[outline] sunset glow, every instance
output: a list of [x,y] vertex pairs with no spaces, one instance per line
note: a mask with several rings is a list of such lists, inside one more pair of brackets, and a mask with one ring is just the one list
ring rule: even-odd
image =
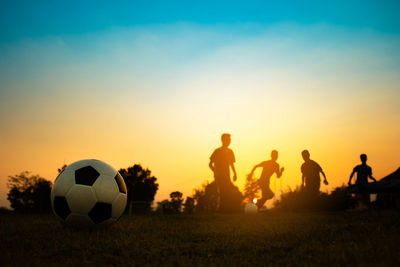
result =
[[[368,23],[359,17],[358,23],[325,19],[318,16],[321,6],[302,18],[274,17],[266,4],[260,8],[266,13],[255,19],[245,17],[232,21],[236,14],[219,6],[222,19],[209,22],[193,11],[192,17],[167,17],[160,19],[121,21],[101,28],[70,29],[49,27],[47,31],[17,29],[17,24],[12,17],[5,18],[0,45],[0,163],[0,206],[8,206],[6,182],[8,176],[27,170],[54,181],[59,167],[86,158],[100,159],[119,169],[138,163],[152,171],[160,185],[155,201],[166,199],[170,192],[178,190],[188,196],[205,181],[214,179],[207,163],[212,151],[220,145],[220,134],[228,131],[232,136],[231,147],[235,154],[238,180],[235,184],[242,190],[246,176],[255,164],[268,159],[272,148],[279,151],[278,163],[286,168],[280,181],[273,175],[271,189],[277,192],[301,185],[301,151],[307,149],[325,171],[330,186],[321,185],[321,191],[328,191],[347,182],[353,167],[359,163],[359,154],[366,153],[375,177],[379,179],[397,169],[400,162],[400,52],[400,27],[388,27],[395,22]],[[370,13],[355,6],[353,11]],[[30,14],[34,18],[44,15],[40,13]],[[271,20],[259,19],[264,16],[271,16]],[[386,20],[380,16],[375,21]]]

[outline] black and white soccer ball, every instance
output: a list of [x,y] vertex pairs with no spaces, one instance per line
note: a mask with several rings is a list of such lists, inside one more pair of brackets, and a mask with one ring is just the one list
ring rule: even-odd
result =
[[90,227],[98,225],[107,225],[117,221],[124,211],[127,203],[127,190],[123,179],[119,172],[109,165],[101,161],[92,159],[88,159],[75,162],[66,167],[58,176],[55,181],[51,193],[51,198],[52,208],[55,215],[68,225],[78,227]]

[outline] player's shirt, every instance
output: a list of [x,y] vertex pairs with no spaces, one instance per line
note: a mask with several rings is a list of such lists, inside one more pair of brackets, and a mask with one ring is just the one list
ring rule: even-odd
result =
[[359,165],[357,165],[353,170],[353,172],[357,172],[357,175],[356,184],[367,184],[368,182],[368,177],[371,176],[372,176],[372,170],[370,166],[361,164]]
[[227,148],[222,147],[215,149],[211,156],[210,155],[210,159],[214,164],[214,174],[215,178],[218,178],[216,177],[230,180],[230,170],[229,168],[231,164],[235,162],[235,158],[234,154],[232,150],[228,148]]
[[263,168],[260,179],[261,183],[266,184],[269,186],[270,177],[274,174],[272,173],[279,173],[279,165],[277,162],[270,160],[262,162],[257,166],[259,166]]
[[322,169],[319,164],[312,160],[311,160],[304,162],[301,167],[301,171],[305,177],[306,186],[318,187],[319,190],[320,181],[320,177],[319,173],[323,170]]

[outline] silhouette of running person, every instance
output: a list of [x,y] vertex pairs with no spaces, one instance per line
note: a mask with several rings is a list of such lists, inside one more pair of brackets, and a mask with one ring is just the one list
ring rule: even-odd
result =
[[210,157],[209,168],[213,171],[215,180],[217,186],[219,197],[219,211],[224,211],[228,210],[230,205],[229,198],[233,190],[234,186],[230,178],[230,167],[233,172],[233,181],[237,181],[237,176],[234,164],[235,162],[235,157],[233,151],[229,148],[228,148],[231,142],[231,138],[230,134],[225,133],[221,135],[222,146],[214,150],[214,151]]
[[258,184],[262,191],[262,198],[257,201],[257,205],[259,209],[264,206],[266,201],[273,198],[275,194],[270,188],[270,179],[274,172],[275,174],[276,172],[277,178],[280,178],[284,170],[284,167],[280,168],[279,164],[276,161],[278,157],[278,150],[271,150],[271,159],[267,161],[264,161],[254,166],[249,175],[251,177],[256,169],[260,167],[262,168],[262,173],[259,180],[258,179]]
[[302,186],[309,195],[317,195],[319,194],[320,184],[320,174],[321,172],[324,178],[324,184],[328,186],[328,180],[327,182],[326,176],[321,167],[318,163],[310,159],[310,154],[308,150],[304,150],[303,152],[302,150],[302,156],[304,160],[304,162],[301,167],[302,177]]
[[352,178],[356,172],[357,174],[357,178],[355,183],[358,188],[359,192],[364,203],[369,207],[370,203],[369,194],[367,190],[368,181],[368,177],[376,183],[376,179],[372,176],[372,168],[366,164],[367,159],[367,155],[365,154],[361,154],[360,157],[362,164],[355,166],[350,176],[348,184],[350,187]]

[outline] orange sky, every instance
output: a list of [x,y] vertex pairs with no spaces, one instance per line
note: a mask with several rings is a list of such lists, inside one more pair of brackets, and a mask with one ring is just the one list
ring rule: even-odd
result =
[[[149,31],[145,34],[129,29],[103,33],[87,37],[97,44],[94,51],[83,55],[69,44],[77,40],[49,39],[23,42],[10,49],[9,56],[14,62],[11,67],[13,74],[1,82],[0,183],[0,206],[7,206],[6,193],[6,177],[27,170],[53,181],[57,174],[57,168],[81,159],[94,158],[107,162],[116,168],[124,168],[137,163],[149,168],[158,179],[160,187],[156,197],[157,202],[167,197],[171,191],[180,190],[186,197],[212,175],[208,167],[208,159],[213,150],[220,145],[220,133],[227,132],[232,134],[232,146],[237,160],[238,186],[243,189],[245,176],[255,164],[268,159],[271,149],[277,149],[280,153],[278,161],[285,169],[282,179],[283,188],[300,185],[301,150],[308,149],[312,158],[322,166],[330,183],[328,187],[321,185],[322,192],[347,182],[352,169],[359,161],[359,154],[366,153],[375,178],[380,178],[400,168],[400,107],[400,74],[397,59],[387,52],[400,42],[395,38],[389,42],[381,36],[369,33],[355,35],[349,30],[330,31],[334,37],[324,36],[325,28],[301,28],[296,27],[276,36],[276,27],[256,36],[228,38],[222,30],[214,29],[168,29],[161,33]],[[207,46],[214,38],[225,40],[217,46]],[[272,178],[272,190],[280,190],[280,184]],[[203,45],[202,50],[190,50],[199,44]],[[320,43],[312,44],[316,34]]]

